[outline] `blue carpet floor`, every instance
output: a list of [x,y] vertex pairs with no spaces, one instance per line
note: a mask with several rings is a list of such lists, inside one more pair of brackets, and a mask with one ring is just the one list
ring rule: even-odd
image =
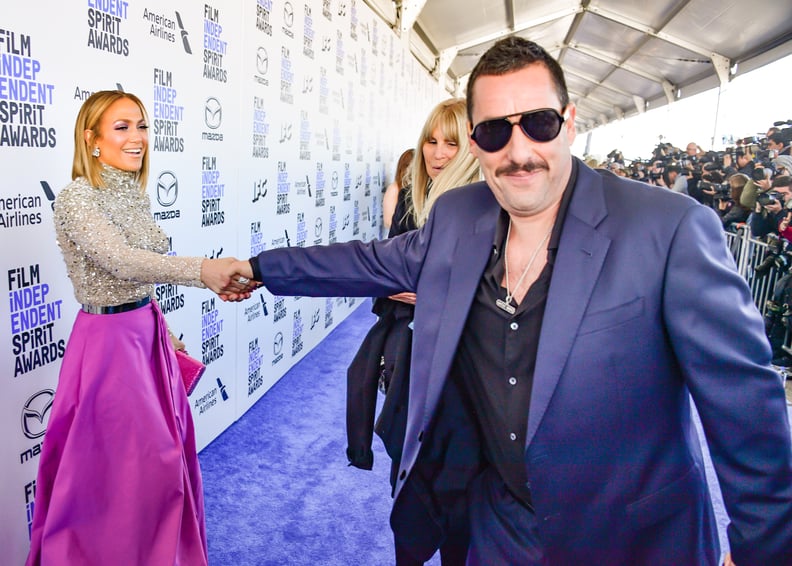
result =
[[[391,502],[388,478],[390,462],[376,435],[374,441],[374,471],[365,471],[347,466],[345,426],[346,369],[365,334],[375,320],[368,302],[364,302],[319,345],[294,367],[239,420],[200,453],[204,484],[210,565],[215,566],[376,566],[393,564],[392,540],[388,523]],[[709,459],[707,466],[723,549],[726,545],[724,531],[727,520]],[[440,564],[437,555],[429,564]]]
[[347,465],[345,422],[346,369],[375,318],[365,301],[321,343],[283,377],[240,419],[199,454],[204,484],[210,565],[215,566],[351,565],[382,566],[393,563],[392,541],[388,520],[392,501],[388,478],[390,461],[376,436],[374,471],[364,471]]

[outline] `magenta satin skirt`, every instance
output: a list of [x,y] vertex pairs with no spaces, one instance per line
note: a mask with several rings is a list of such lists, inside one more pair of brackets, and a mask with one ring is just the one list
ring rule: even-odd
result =
[[65,353],[45,438],[38,471],[30,553],[26,564],[38,566],[109,565],[191,566],[208,564],[202,486],[190,409],[163,317],[158,307],[153,303],[129,312],[109,315],[78,313]]

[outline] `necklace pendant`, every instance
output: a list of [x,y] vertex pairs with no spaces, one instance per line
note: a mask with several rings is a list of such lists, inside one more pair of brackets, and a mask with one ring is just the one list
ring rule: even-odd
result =
[[510,304],[510,303],[500,299],[496,299],[495,303],[497,307],[511,315],[513,315],[516,311],[515,307]]

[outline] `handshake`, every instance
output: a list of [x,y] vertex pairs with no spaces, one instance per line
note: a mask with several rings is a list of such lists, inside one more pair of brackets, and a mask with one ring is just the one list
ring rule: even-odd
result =
[[204,285],[218,295],[221,300],[226,301],[238,302],[249,298],[254,290],[263,284],[253,280],[252,268],[249,262],[245,260],[239,260],[232,257],[227,258],[207,259],[202,261],[200,278]]

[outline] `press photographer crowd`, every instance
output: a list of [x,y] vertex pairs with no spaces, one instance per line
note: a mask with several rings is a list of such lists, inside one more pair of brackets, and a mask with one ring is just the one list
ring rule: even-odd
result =
[[658,144],[650,159],[626,160],[620,150],[612,150],[602,164],[589,157],[586,162],[593,167],[606,168],[618,175],[630,177],[689,195],[718,213],[726,230],[734,231],[746,225],[750,227],[752,236],[761,239],[776,236],[792,242],[792,156],[789,151],[792,140],[792,119],[774,123],[765,136],[755,136],[736,140],[733,146],[721,151],[705,151],[695,142],[688,143],[684,150],[667,143]]
[[589,166],[608,169],[617,175],[629,177],[685,194],[714,209],[721,219],[725,231],[749,236],[760,243],[749,248],[756,260],[747,276],[757,281],[772,274],[772,292],[763,306],[767,334],[773,347],[775,365],[792,367],[791,349],[784,347],[792,333],[792,151],[792,120],[775,122],[765,135],[739,139],[723,151],[705,151],[695,142],[688,143],[684,150],[667,143],[657,144],[650,159],[626,160],[620,150],[612,150],[603,163],[591,158],[585,160]]

